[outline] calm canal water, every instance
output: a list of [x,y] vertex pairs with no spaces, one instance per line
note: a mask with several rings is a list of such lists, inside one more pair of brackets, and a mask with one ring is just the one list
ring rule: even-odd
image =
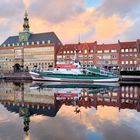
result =
[[0,140],[65,140],[133,140],[140,140],[140,86],[122,86],[114,85],[113,87],[108,85],[94,85],[93,87],[85,85],[76,87],[73,85],[58,86],[54,85],[48,85],[48,83],[43,83],[17,82],[19,81],[12,82],[8,82],[0,81]]

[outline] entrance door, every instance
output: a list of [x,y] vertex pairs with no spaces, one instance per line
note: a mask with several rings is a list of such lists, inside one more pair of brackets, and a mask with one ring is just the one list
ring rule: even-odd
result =
[[17,63],[13,66],[14,72],[18,72],[22,69],[21,68],[20,64]]

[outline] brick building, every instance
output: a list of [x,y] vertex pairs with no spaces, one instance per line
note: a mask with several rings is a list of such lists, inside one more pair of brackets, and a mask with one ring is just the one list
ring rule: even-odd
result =
[[41,67],[44,69],[49,69],[47,68],[51,66],[53,67],[55,66],[56,58],[56,51],[58,46],[63,44],[61,42],[54,32],[50,32],[42,33],[35,34],[31,33],[29,29],[30,29],[28,15],[29,14],[25,13],[23,28],[23,31],[18,34],[20,35],[15,36],[11,36],[6,39],[2,44],[0,48],[0,70],[4,70],[4,71],[8,70],[13,70],[13,67],[15,70],[19,70],[24,67],[29,69],[36,65]]
[[62,61],[66,61],[67,63],[71,63],[71,61],[73,61],[75,53],[77,58],[81,63],[81,64],[83,67],[88,66],[93,66],[95,63],[95,58],[96,54],[95,56],[96,51],[95,50],[97,43],[98,42],[93,42],[91,43],[86,43],[70,44],[65,44],[65,45],[60,47],[57,54],[57,60],[58,62]]
[[95,60],[96,64],[95,65],[99,67],[104,67],[108,68],[107,67],[110,69],[111,68],[118,68],[120,65],[120,60],[119,56],[120,48],[118,44],[117,43],[115,44],[97,44],[96,51],[96,55],[95,53],[96,57],[96,62]]
[[122,42],[118,41],[118,43],[110,44],[98,44],[95,40],[95,42],[82,43],[72,44],[67,44],[63,46],[60,47],[57,52],[57,62],[64,61],[68,63],[69,63],[73,60],[75,53],[77,56],[77,57],[80,61],[83,67],[91,66],[95,65],[98,67],[102,67],[110,69],[125,70],[131,71],[134,70],[140,70],[140,41],[138,40],[134,41],[128,42]]

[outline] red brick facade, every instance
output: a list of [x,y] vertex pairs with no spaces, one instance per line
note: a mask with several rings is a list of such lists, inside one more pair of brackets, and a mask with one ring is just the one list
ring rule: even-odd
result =
[[118,41],[118,43],[112,44],[97,44],[97,42],[85,43],[71,44],[66,44],[63,46],[59,47],[58,51],[57,52],[57,61],[64,61],[68,63],[69,63],[73,60],[75,53],[78,59],[81,63],[83,67],[97,65],[95,66],[102,67],[107,67],[111,69],[130,70],[140,70],[140,52],[139,54],[140,46],[140,40],[136,40],[138,41],[126,42],[122,42]]

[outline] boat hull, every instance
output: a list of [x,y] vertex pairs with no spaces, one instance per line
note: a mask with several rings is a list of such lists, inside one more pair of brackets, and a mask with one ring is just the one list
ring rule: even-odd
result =
[[102,76],[95,77],[97,76],[81,75],[83,76],[79,75],[71,75],[69,76],[64,74],[60,75],[54,75],[56,74],[52,75],[39,73],[31,72],[30,73],[33,80],[48,81],[63,82],[80,82],[84,83],[82,82],[86,83],[85,82],[89,83],[98,82],[115,82],[119,81],[119,77],[115,76],[110,76],[112,77],[106,76],[104,76],[100,77]]

